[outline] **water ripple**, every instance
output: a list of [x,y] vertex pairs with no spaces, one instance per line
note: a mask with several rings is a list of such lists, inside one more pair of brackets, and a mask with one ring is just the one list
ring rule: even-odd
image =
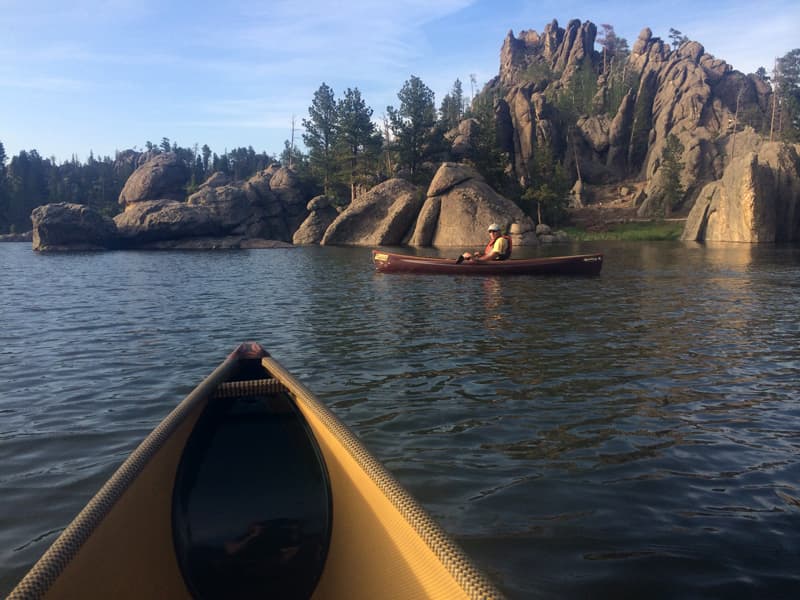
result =
[[[7,283],[0,287],[0,465],[0,592],[4,594],[151,428],[241,340],[258,340],[332,408],[512,597],[568,598],[655,595],[663,597],[793,597],[800,593],[800,488],[800,351],[797,347],[800,253],[794,248],[660,244],[604,244],[604,274],[595,278],[395,277],[373,273],[366,249],[318,248],[220,253],[188,252],[36,255],[25,245],[1,244],[0,257]],[[591,246],[528,250],[532,252],[595,251]]]

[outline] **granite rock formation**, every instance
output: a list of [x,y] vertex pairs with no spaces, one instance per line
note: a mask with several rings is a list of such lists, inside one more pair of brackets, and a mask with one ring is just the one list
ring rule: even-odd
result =
[[514,203],[498,194],[487,184],[482,176],[472,168],[458,163],[443,163],[429,186],[424,204],[419,212],[413,232],[408,243],[413,246],[457,247],[468,247],[485,242],[487,225],[498,222],[503,228],[515,223],[512,239],[515,245],[535,245],[537,241],[533,222]]
[[33,228],[32,232],[32,247],[34,251],[95,250],[103,250],[113,246],[116,236],[116,227],[113,220],[84,205],[68,203],[56,203],[40,206],[33,210],[31,216]]
[[[150,247],[157,242],[196,238],[209,238],[214,247],[225,247],[217,238],[230,237],[234,239],[269,240],[291,243],[292,235],[307,214],[302,195],[298,189],[296,179],[289,169],[273,166],[242,182],[231,182],[229,177],[221,173],[215,173],[193,194],[185,199],[185,183],[178,174],[180,170],[172,171],[174,160],[172,156],[158,155],[140,166],[132,175],[120,196],[120,202],[126,209],[114,218],[122,245],[128,247]],[[181,199],[164,199],[164,194]]]
[[321,241],[321,245],[357,245],[361,246],[398,245],[404,244],[416,219],[424,198],[421,190],[406,180],[394,178],[373,187],[370,191],[354,200],[328,227]]
[[757,152],[749,152],[733,160],[725,170],[722,178],[705,186],[688,216],[682,239],[692,241],[731,241],[755,243],[770,242],[788,242],[800,240],[800,157],[798,147],[775,143],[766,143]]
[[[500,72],[481,93],[495,95],[497,134],[520,183],[527,183],[537,149],[545,146],[586,183],[599,184],[629,180],[654,181],[668,134],[676,135],[684,146],[682,181],[686,190],[685,206],[689,208],[705,184],[722,176],[726,148],[735,134],[736,116],[748,115],[751,122],[766,119],[771,91],[768,85],[757,77],[740,73],[724,62],[706,53],[702,45],[690,40],[674,50],[645,27],[634,44],[625,65],[604,62],[602,54],[594,49],[597,31],[594,23],[571,20],[563,30],[555,20],[546,26],[541,35],[535,31],[509,32],[502,46]],[[592,85],[597,89],[592,102],[572,127],[557,102],[586,92]],[[611,96],[625,92],[619,100],[612,103]],[[622,79],[629,82],[629,90],[619,84]]]
[[305,220],[300,226],[294,234],[292,240],[294,245],[304,245],[319,244],[322,240],[328,228],[338,216],[340,212],[331,204],[331,200],[326,196],[322,195],[314,198],[308,202],[307,207],[308,215]]
[[172,152],[157,154],[138,167],[128,179],[119,196],[119,204],[126,208],[133,203],[158,199],[181,201],[185,199],[185,187],[189,179],[189,168]]

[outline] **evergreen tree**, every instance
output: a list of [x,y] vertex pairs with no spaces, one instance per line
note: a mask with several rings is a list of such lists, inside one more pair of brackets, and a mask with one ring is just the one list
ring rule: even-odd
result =
[[444,130],[446,131],[457,127],[463,116],[464,108],[464,101],[462,85],[459,79],[456,80],[450,93],[446,94],[442,101],[440,108],[440,119]]
[[670,27],[669,32],[669,37],[672,41],[672,46],[675,51],[683,44],[689,41],[688,37],[684,35],[680,31]]
[[0,142],[0,233],[5,233],[8,231],[9,223],[9,218],[8,214],[9,208],[9,203],[8,186],[6,174],[6,164],[7,156],[2,142]]
[[284,147],[279,160],[282,166],[288,168],[291,164],[294,168],[300,163],[307,159],[299,149],[291,144],[290,140],[284,140]]
[[488,93],[484,93],[475,98],[468,116],[477,121],[477,131],[470,139],[470,146],[467,158],[484,177],[492,188],[499,191],[507,191],[509,179],[504,172],[508,161],[508,156],[500,150],[497,142],[496,127],[494,108],[495,98]]
[[612,25],[608,24],[601,24],[602,31],[596,40],[597,44],[601,46],[603,57],[603,72],[608,72],[614,63],[619,61],[620,58],[626,59],[629,52],[627,39],[618,37]]
[[569,182],[564,166],[556,161],[549,146],[543,145],[536,148],[532,165],[530,184],[522,195],[523,209],[532,216],[535,208],[537,222],[556,225],[565,219],[568,202]]
[[162,137],[162,140],[160,146],[162,152],[167,153],[171,151],[171,149],[170,140],[166,137]]
[[397,150],[400,165],[408,168],[414,180],[417,176],[421,166],[430,151],[430,146],[435,143],[435,135],[436,113],[433,91],[424,84],[420,78],[412,75],[410,79],[406,81],[398,95],[400,102],[399,110],[395,110],[391,105],[387,107],[391,130],[394,137],[394,143]]
[[682,159],[684,148],[678,137],[673,134],[669,134],[666,139],[661,158],[662,180],[664,195],[664,201],[663,212],[664,216],[668,216],[672,210],[678,206],[683,199],[684,191],[681,181],[681,175],[684,165]]
[[773,128],[779,138],[787,142],[794,143],[800,141],[800,48],[791,51],[776,61],[776,68],[773,80],[775,88]]
[[44,161],[35,149],[28,152],[22,150],[18,156],[12,158],[8,168],[9,192],[9,231],[14,232],[24,232],[31,230],[30,213],[34,208],[48,202],[47,168],[49,161]]
[[338,102],[337,109],[338,120],[336,125],[337,137],[337,155],[340,170],[345,174],[350,188],[350,197],[351,203],[355,198],[357,185],[365,181],[371,168],[375,164],[381,145],[381,139],[372,120],[373,110],[365,104],[358,88],[352,89],[348,88],[344,94],[344,98]]
[[302,124],[305,130],[303,141],[309,151],[309,161],[312,172],[322,180],[323,193],[329,194],[332,186],[335,169],[335,156],[337,114],[337,106],[333,90],[323,82],[316,92],[309,108],[309,119],[303,119]]
[[210,175],[209,170],[209,162],[212,153],[210,147],[206,144],[204,144],[201,149],[202,155],[202,162],[204,175],[206,176]]

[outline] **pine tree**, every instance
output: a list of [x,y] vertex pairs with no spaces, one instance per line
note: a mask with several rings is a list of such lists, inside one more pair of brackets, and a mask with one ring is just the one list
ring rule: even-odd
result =
[[462,85],[459,79],[456,79],[450,93],[446,94],[442,101],[440,108],[440,118],[443,127],[446,131],[457,127],[463,116],[464,108],[464,101]]
[[4,233],[8,231],[9,221],[9,217],[8,213],[9,209],[9,202],[8,187],[6,175],[6,164],[7,156],[2,142],[0,142],[0,233]]
[[339,166],[339,170],[343,173],[350,188],[350,198],[351,202],[355,199],[357,185],[363,181],[367,175],[370,166],[376,161],[381,145],[381,139],[372,120],[373,110],[366,105],[358,88],[352,89],[348,88],[337,105],[337,155]]
[[684,165],[682,159],[684,148],[678,137],[673,134],[669,134],[666,139],[661,158],[662,182],[664,193],[664,201],[663,212],[664,216],[668,216],[673,209],[678,206],[683,199],[684,191],[681,181],[681,175]]
[[202,155],[203,174],[206,176],[210,175],[209,168],[212,152],[210,148],[207,144],[204,144],[201,149]]
[[774,126],[780,139],[792,143],[800,141],[800,48],[791,51],[776,61],[775,75],[773,79],[775,86],[776,119]]
[[522,196],[524,210],[532,215],[534,207],[538,223],[547,223],[555,226],[564,218],[568,201],[569,181],[563,166],[556,161],[549,146],[537,146],[532,164],[530,185],[525,191]]
[[507,154],[501,151],[497,143],[496,126],[494,107],[495,98],[487,93],[476,97],[472,104],[469,116],[477,121],[477,133],[470,137],[471,146],[468,153],[468,158],[494,189],[505,191],[508,183],[505,170],[508,160]]
[[684,35],[680,31],[670,27],[669,32],[669,37],[672,41],[672,46],[674,50],[677,50],[680,46],[689,41],[688,37]]
[[420,78],[412,75],[410,79],[406,81],[398,95],[400,106],[397,111],[391,106],[387,107],[390,124],[401,165],[409,168],[412,178],[416,178],[420,168],[426,157],[430,147],[434,141],[434,127],[436,123],[436,113],[433,91],[424,84]]
[[323,187],[323,193],[330,194],[335,172],[335,151],[337,131],[336,124],[338,119],[336,102],[333,90],[323,82],[316,92],[309,108],[309,119],[303,119],[302,124],[305,130],[303,141],[309,151],[309,160],[312,173],[321,179]]

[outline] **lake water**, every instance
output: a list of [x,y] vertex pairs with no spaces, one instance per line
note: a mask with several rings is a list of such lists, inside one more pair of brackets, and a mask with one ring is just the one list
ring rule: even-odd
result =
[[127,455],[166,414],[242,340],[257,340],[334,410],[511,598],[800,598],[800,247],[732,245],[711,246],[677,243],[595,243],[526,250],[529,255],[604,251],[606,263],[599,277],[459,277],[384,275],[373,272],[368,249],[312,248],[216,252],[126,252],[38,255],[26,244],[0,244],[0,595],[5,595]]

